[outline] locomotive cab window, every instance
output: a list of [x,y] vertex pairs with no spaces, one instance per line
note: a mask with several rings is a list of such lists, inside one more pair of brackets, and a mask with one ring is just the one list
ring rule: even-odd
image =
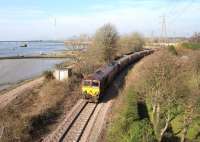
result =
[[83,83],[84,86],[90,86],[91,85],[91,81],[89,80],[84,80]]
[[99,82],[97,81],[92,81],[92,86],[97,87],[99,87]]

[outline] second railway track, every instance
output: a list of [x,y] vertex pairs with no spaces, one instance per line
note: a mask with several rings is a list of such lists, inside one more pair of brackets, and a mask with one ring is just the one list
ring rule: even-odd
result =
[[88,123],[96,108],[98,104],[92,103],[90,103],[84,100],[80,100],[73,108],[68,114],[65,119],[54,132],[44,139],[43,142],[77,142],[80,140],[83,133]]

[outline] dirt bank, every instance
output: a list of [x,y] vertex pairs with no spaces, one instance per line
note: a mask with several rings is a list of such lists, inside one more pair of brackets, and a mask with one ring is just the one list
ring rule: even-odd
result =
[[29,91],[36,87],[40,86],[43,83],[44,79],[45,78],[41,77],[37,79],[29,82],[17,87],[18,88],[16,88],[5,93],[1,93],[0,96],[0,109],[2,109],[7,105],[13,100],[19,96],[21,94]]

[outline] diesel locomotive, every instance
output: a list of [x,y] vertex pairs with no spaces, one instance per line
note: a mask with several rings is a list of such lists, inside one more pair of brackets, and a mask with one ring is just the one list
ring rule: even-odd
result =
[[85,99],[87,99],[92,102],[96,102],[97,103],[103,95],[103,93],[118,73],[122,70],[127,66],[133,63],[134,63],[145,56],[150,54],[154,51],[152,50],[142,50],[144,51],[137,52],[127,55],[125,55],[117,60],[114,61],[100,68],[94,72],[94,73],[87,76],[82,80],[82,95],[83,95]]

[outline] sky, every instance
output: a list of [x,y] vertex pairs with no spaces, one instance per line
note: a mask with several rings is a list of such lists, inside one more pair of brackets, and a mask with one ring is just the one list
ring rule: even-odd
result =
[[190,36],[195,32],[200,32],[200,0],[0,0],[0,41],[5,40],[51,40],[55,39],[60,40],[66,39],[81,34],[86,34],[93,35],[98,28],[107,23],[114,24],[121,35],[133,32],[138,32],[146,36],[161,36],[163,16],[165,15],[167,36]]

